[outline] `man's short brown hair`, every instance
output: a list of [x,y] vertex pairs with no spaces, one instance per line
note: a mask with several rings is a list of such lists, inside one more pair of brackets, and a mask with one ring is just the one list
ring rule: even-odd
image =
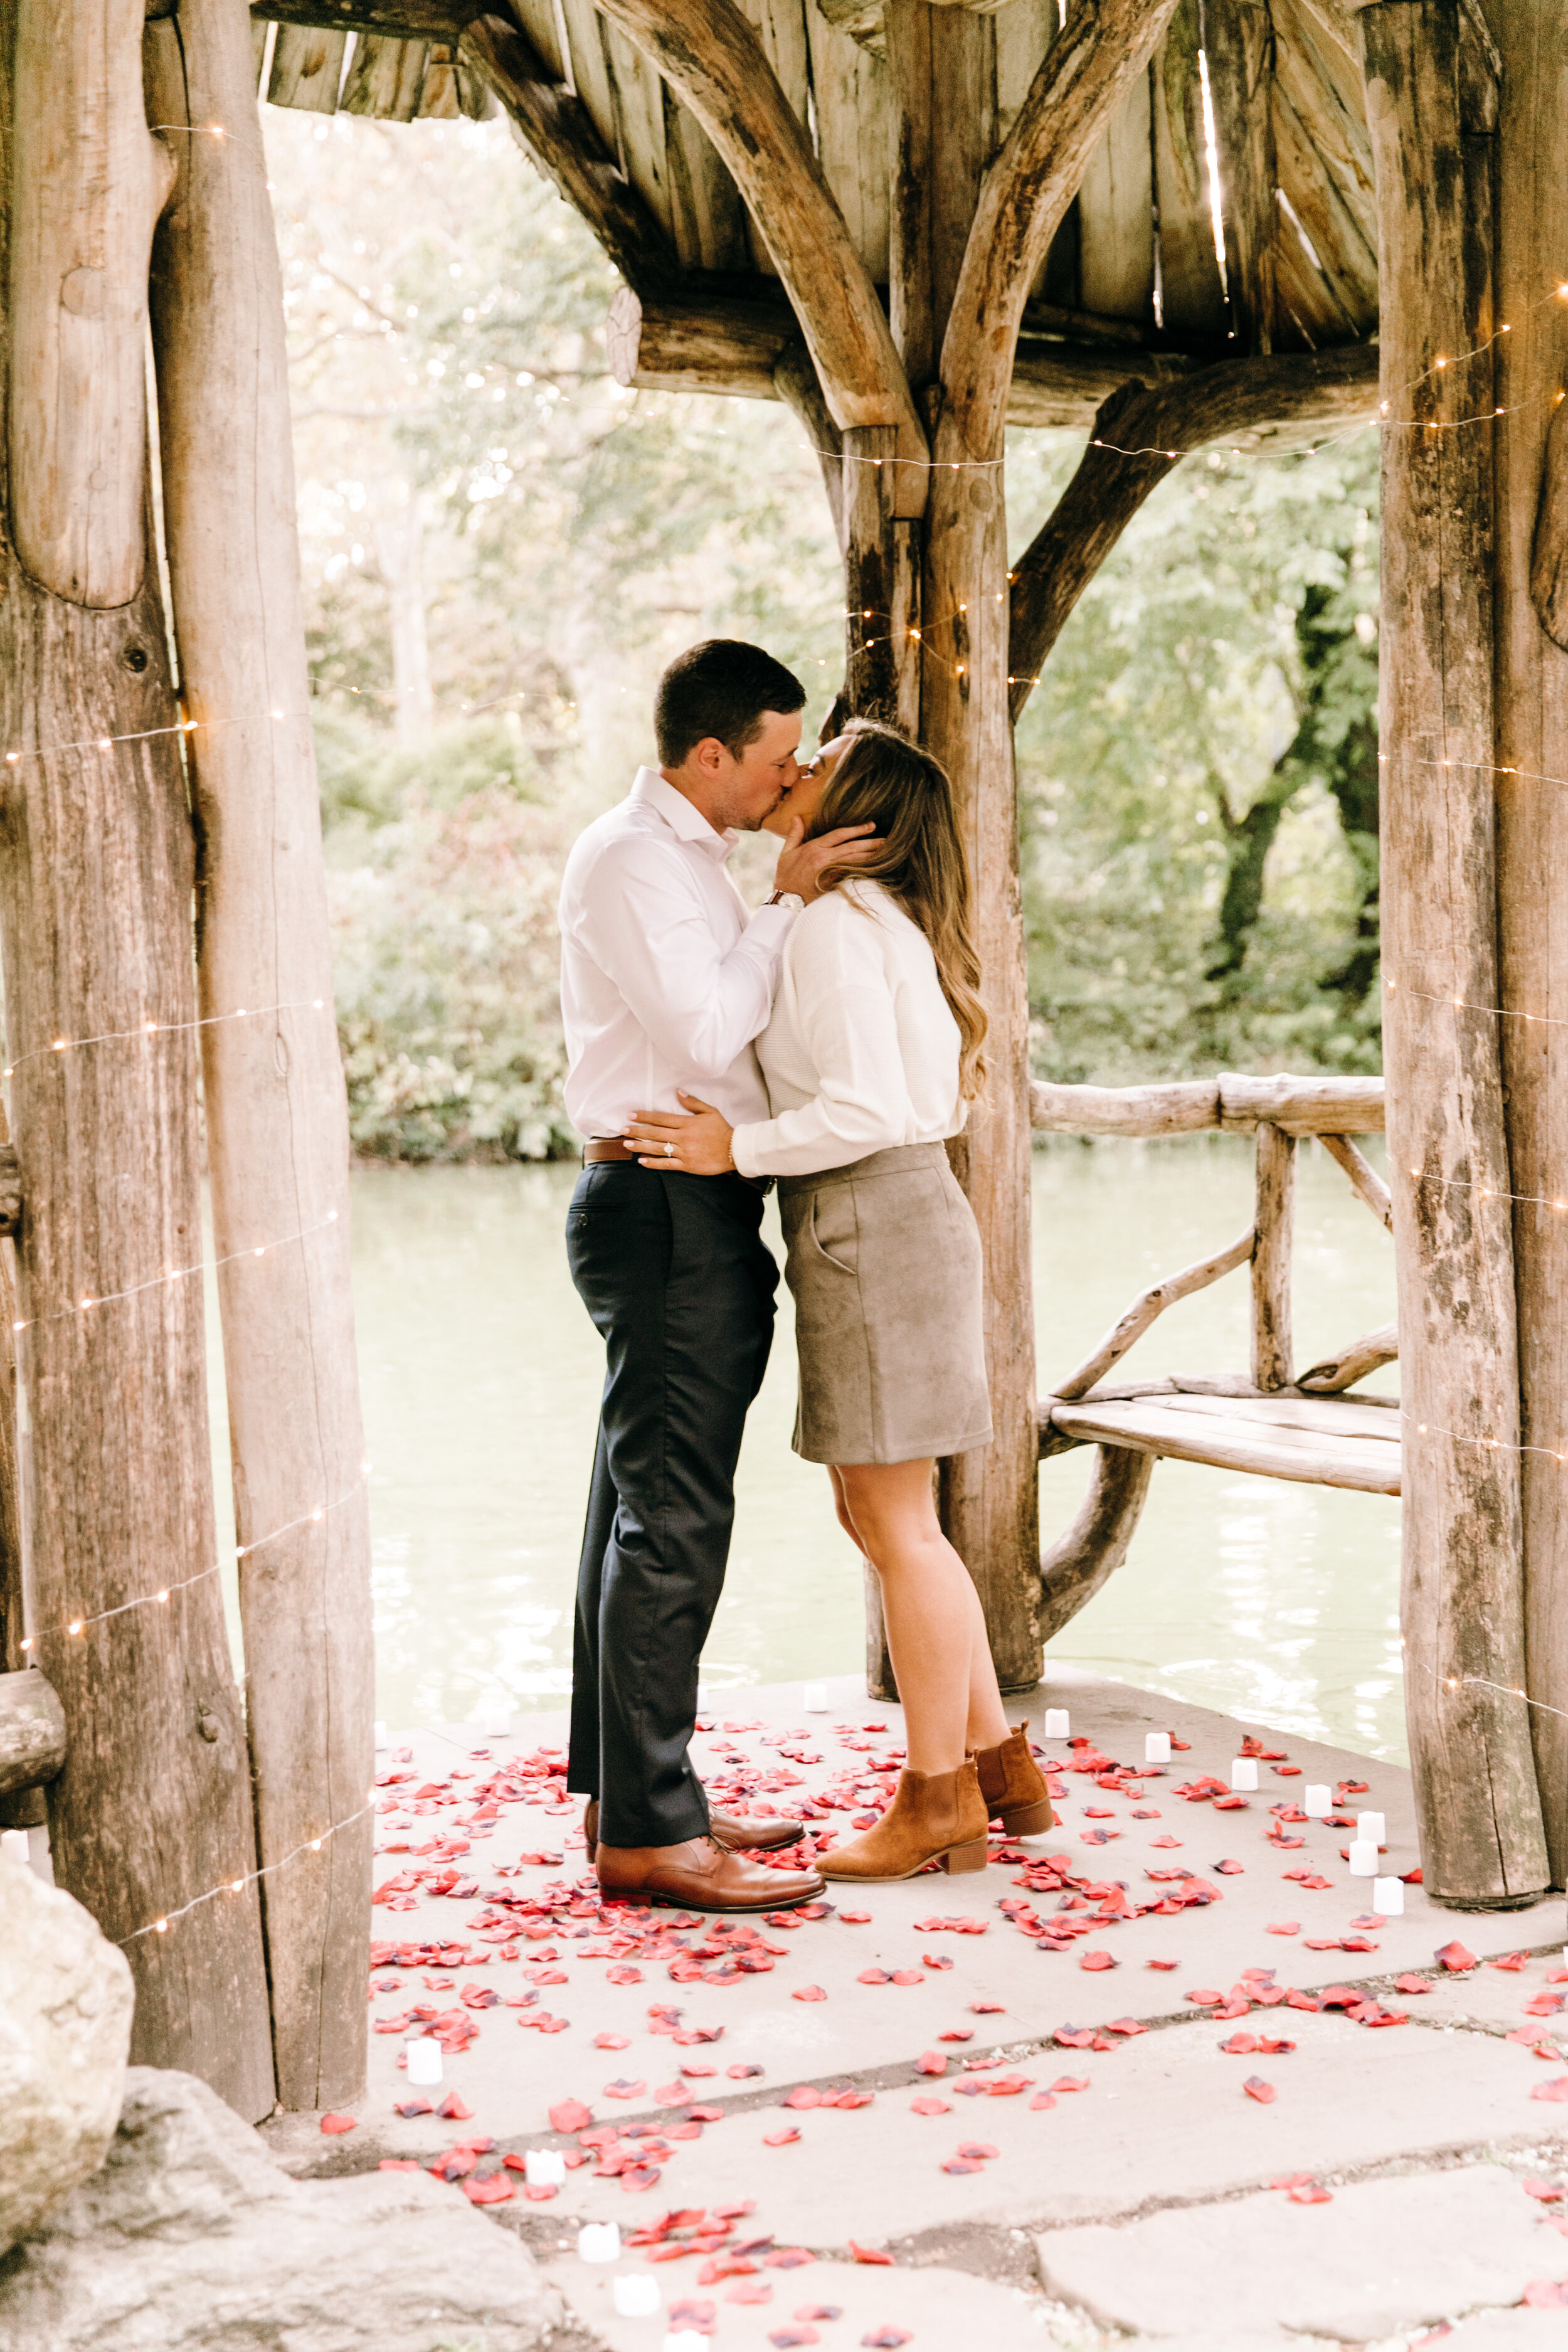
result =
[[700,741],[715,737],[737,759],[760,734],[766,713],[792,714],[805,707],[805,690],[791,672],[764,650],[743,641],[712,639],[689,648],[669,664],[659,681],[655,704],[655,728],[659,762],[666,768],[679,768]]

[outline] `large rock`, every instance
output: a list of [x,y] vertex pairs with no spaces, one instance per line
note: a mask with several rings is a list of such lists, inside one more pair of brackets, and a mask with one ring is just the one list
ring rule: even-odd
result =
[[459,2190],[422,2174],[376,2172],[319,2183],[297,2183],[279,2169],[258,2135],[194,2076],[133,2067],[119,2129],[102,2169],[80,2186],[0,2269],[0,2352],[235,2352],[239,2346],[276,2352],[434,2352],[460,2344],[464,2352],[534,2352],[562,2320],[562,2304],[520,2242],[468,2203]]
[[106,1940],[88,1912],[67,1894],[47,1885],[23,1862],[0,1858],[0,2253],[36,2225],[62,2195],[101,2165],[121,2107],[132,2011],[132,1979],[124,1955]]

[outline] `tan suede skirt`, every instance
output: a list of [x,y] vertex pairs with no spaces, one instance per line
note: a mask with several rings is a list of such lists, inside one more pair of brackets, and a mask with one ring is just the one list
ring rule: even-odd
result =
[[888,1464],[960,1454],[989,1442],[992,1431],[984,1359],[982,1252],[974,1218],[940,1142],[886,1150],[844,1167],[779,1180],[780,1208],[787,1251],[785,1274],[795,1304],[800,1391],[794,1449],[806,1460],[833,1465]]

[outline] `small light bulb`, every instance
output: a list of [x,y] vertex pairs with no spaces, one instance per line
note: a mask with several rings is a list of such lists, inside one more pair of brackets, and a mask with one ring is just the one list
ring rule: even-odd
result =
[[79,1621],[70,1622],[68,1626],[68,1633],[73,1636],[80,1634],[83,1630],[84,1621]]
[[237,1893],[243,1891],[245,1882],[242,1878],[231,1883],[230,1891]]
[[29,1651],[34,1644],[34,1637],[25,1637],[19,1644],[20,1649],[25,1652]]
[[320,1838],[310,1842],[310,1849],[312,1851],[320,1851],[322,1842]]
[[161,1934],[167,1932],[169,1922],[166,1918],[154,1922],[154,1930]]
[[166,1603],[170,1596],[168,1589],[160,1590],[153,1597],[156,1601],[162,1603]]

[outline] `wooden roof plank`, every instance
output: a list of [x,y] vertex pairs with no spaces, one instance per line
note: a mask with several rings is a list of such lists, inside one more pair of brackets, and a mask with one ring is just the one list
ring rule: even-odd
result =
[[557,9],[557,0],[509,0],[510,13],[553,80],[569,87],[572,79],[569,58],[563,51],[563,20]]
[[416,120],[458,120],[463,112],[458,84],[455,47],[450,43],[432,43],[429,48],[419,98]]
[[678,253],[683,267],[726,272],[747,272],[750,262],[747,215],[739,191],[700,124],[666,84],[664,88],[666,146],[674,235]]
[[348,36],[345,32],[281,25],[277,35],[267,93],[268,103],[289,109],[331,114],[336,111]]
[[[1276,135],[1279,184],[1312,247],[1316,262],[1339,313],[1339,334],[1365,335],[1374,328],[1377,315],[1376,261],[1321,152],[1287,92],[1281,88],[1275,92]],[[1291,225],[1286,223],[1279,233],[1282,248],[1291,242]]]
[[591,0],[559,0],[566,46],[566,81],[588,117],[607,157],[619,163],[619,136],[613,88],[605,48],[605,22]]
[[1198,57],[1197,0],[1181,0],[1156,60],[1154,108],[1155,159],[1158,179],[1163,322],[1166,332],[1221,336],[1226,328],[1226,310],[1210,210]]
[[1150,86],[1147,72],[1137,78],[1089,159],[1079,193],[1079,280],[1081,305],[1088,311],[1141,320],[1152,316],[1153,280],[1152,163]]
[[1301,0],[1273,0],[1279,36],[1276,52],[1276,89],[1289,100],[1321,161],[1322,168],[1354,222],[1367,254],[1376,257],[1377,233],[1372,154],[1359,70],[1347,76],[1341,71],[1335,51],[1324,41],[1319,24]]
[[615,104],[622,169],[673,242],[673,218],[667,157],[663,88],[658,69],[617,24],[607,20],[604,26],[605,48]]
[[381,35],[364,35],[358,38],[341,100],[341,110],[348,114],[404,122],[413,120],[417,112],[429,48],[426,42],[408,42]]
[[807,19],[818,159],[824,177],[844,216],[853,241],[873,282],[885,285],[889,272],[891,104],[887,64],[847,34],[837,29],[814,7]]
[[[810,57],[805,12],[811,0],[737,0],[742,13],[752,26],[791,109],[800,121],[806,121],[810,86]],[[765,238],[748,209],[747,225],[753,268],[776,278],[778,272]]]

